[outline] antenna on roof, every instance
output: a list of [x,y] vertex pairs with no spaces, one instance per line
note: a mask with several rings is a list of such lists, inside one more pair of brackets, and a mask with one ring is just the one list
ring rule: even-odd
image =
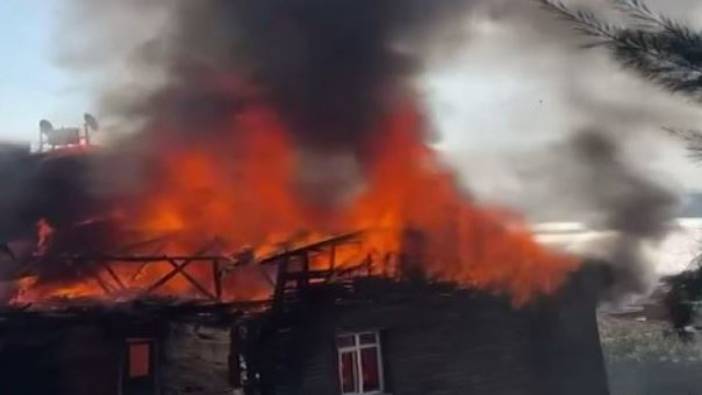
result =
[[53,125],[48,120],[44,119],[39,122],[40,132],[43,134],[47,134],[51,133],[54,129]]
[[39,136],[40,146],[39,150],[42,151],[45,143],[45,139],[54,131],[54,127],[53,126],[48,120],[44,119],[42,119],[39,123],[40,134]]
[[94,131],[98,131],[99,129],[99,125],[97,120],[94,116],[89,113],[85,113],[84,115],[85,125],[89,130]]
[[90,144],[90,133],[98,131],[100,129],[99,124],[97,120],[93,115],[89,113],[84,113],[84,122],[85,122],[84,126],[85,140],[87,144]]

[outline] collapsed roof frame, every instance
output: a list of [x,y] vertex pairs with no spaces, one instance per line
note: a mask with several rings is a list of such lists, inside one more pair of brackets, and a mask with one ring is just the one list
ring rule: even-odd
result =
[[[340,246],[357,242],[364,232],[354,232],[321,240],[258,259],[243,259],[239,256],[211,255],[207,253],[210,248],[204,248],[193,255],[98,255],[61,255],[46,257],[40,257],[25,264],[17,274],[16,278],[36,276],[39,266],[49,260],[53,262],[61,262],[78,276],[88,276],[93,279],[103,292],[107,296],[134,289],[138,291],[137,299],[152,296],[176,277],[181,275],[205,300],[215,303],[227,302],[222,283],[231,273],[233,268],[251,264],[263,267],[275,267],[276,279],[269,279],[273,290],[273,299],[276,305],[283,300],[292,290],[304,288],[312,283],[331,282],[339,278],[362,271],[372,275],[372,260],[370,256],[365,257],[362,262],[350,265],[337,262],[336,250]],[[133,264],[138,265],[137,274],[149,266],[166,263],[172,267],[159,278],[147,285],[137,283],[135,276],[128,278],[120,276],[114,265]],[[212,275],[209,281],[205,282],[188,271],[188,267],[196,266],[209,266]],[[326,266],[322,269],[310,267],[311,256],[325,253],[328,257]]]

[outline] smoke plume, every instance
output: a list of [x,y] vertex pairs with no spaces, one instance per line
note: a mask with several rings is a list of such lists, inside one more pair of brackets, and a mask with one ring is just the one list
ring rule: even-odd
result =
[[[465,28],[472,34],[482,30],[508,34],[484,51],[468,46],[467,66],[482,65],[484,70],[514,67],[525,83],[540,82],[557,94],[530,98],[559,103],[535,115],[531,107],[523,119],[549,124],[558,117],[569,118],[556,130],[557,140],[568,139],[568,147],[558,157],[578,174],[553,181],[547,170],[537,177],[549,184],[548,198],[538,202],[540,212],[548,211],[557,201],[570,198],[554,191],[562,188],[578,191],[576,200],[597,212],[603,226],[619,234],[612,253],[624,291],[640,290],[640,278],[651,269],[640,257],[641,246],[656,241],[665,235],[675,198],[621,161],[618,143],[608,132],[580,132],[585,119],[610,119],[628,132],[641,128],[644,113],[647,125],[661,121],[659,97],[646,104],[632,104],[633,95],[623,93],[614,105],[602,97],[601,89],[613,71],[600,58],[590,66],[588,55],[574,54],[579,40],[531,2],[472,0],[200,0],[99,2],[75,0],[69,35],[94,38],[68,50],[62,62],[75,70],[101,69],[114,58],[125,59],[105,73],[111,77],[98,82],[101,113],[137,131],[114,139],[108,153],[95,159],[84,176],[76,180],[74,171],[39,178],[30,176],[19,195],[42,196],[59,209],[43,212],[44,201],[32,202],[21,222],[24,229],[43,216],[56,226],[81,222],[95,214],[61,207],[105,207],[122,196],[136,197],[173,164],[159,159],[182,147],[205,145],[225,172],[235,174],[242,148],[216,143],[218,135],[232,133],[231,120],[260,103],[273,108],[289,129],[297,150],[297,171],[314,202],[339,200],[338,191],[347,192],[363,182],[367,144],[374,139],[379,120],[401,102],[421,100],[416,84],[428,64],[444,63],[439,50],[464,46],[474,36],[466,37]],[[494,137],[494,131],[477,127],[471,118],[460,130],[473,138],[474,152],[483,149],[482,140]],[[518,123],[504,140],[535,139],[536,131]],[[79,200],[54,199],[54,190],[75,190]],[[528,187],[515,195],[520,200],[530,200]],[[126,41],[125,36],[134,38],[132,47],[112,44]],[[660,111],[652,116],[647,105]]]
[[410,1],[368,0],[357,1],[291,0],[235,1],[207,0],[169,2],[171,18],[165,35],[150,41],[137,51],[138,60],[132,67],[148,64],[165,69],[166,83],[142,102],[132,103],[125,116],[132,117],[136,113],[151,121],[166,122],[170,132],[197,133],[214,130],[251,101],[262,100],[274,107],[292,129],[297,143],[313,149],[338,149],[358,152],[378,119],[396,101],[412,93],[412,79],[422,67],[422,48],[432,45],[435,34],[463,15],[460,11],[470,4],[469,0]]
[[646,293],[656,283],[655,264],[647,256],[647,249],[653,247],[663,239],[672,228],[679,200],[672,192],[662,187],[626,165],[619,149],[609,136],[602,132],[594,130],[585,130],[574,138],[572,145],[576,162],[584,173],[582,179],[582,193],[588,193],[601,215],[598,225],[603,229],[615,232],[613,238],[605,248],[605,255],[613,267],[614,282],[609,292],[609,297],[615,299],[628,294]]
[[[109,87],[101,99],[106,113],[129,122],[139,121],[137,150],[139,159],[133,170],[142,174],[153,156],[168,146],[199,144],[233,132],[232,120],[247,109],[262,103],[282,119],[298,152],[296,175],[299,190],[314,206],[334,205],[364,182],[364,158],[378,131],[378,122],[402,102],[418,100],[414,84],[430,54],[444,45],[441,39],[450,31],[457,31],[473,1],[469,0],[408,1],[288,0],[241,1],[208,0],[164,2],[160,4],[166,11],[165,23],[158,33],[133,49],[127,68],[142,76],[150,75],[147,70],[160,70],[155,79],[135,98],[135,90],[120,86]],[[221,153],[223,166],[235,168],[238,154],[234,151]],[[142,12],[144,6],[130,3],[126,7]],[[118,172],[131,183],[136,176]]]

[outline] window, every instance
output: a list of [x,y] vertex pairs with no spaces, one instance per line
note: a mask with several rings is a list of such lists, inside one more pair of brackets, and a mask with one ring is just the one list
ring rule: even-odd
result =
[[128,372],[129,378],[135,378],[148,377],[150,374],[151,348],[151,344],[149,341],[137,340],[128,341]]
[[122,373],[122,389],[120,393],[125,395],[132,394],[153,394],[157,393],[157,357],[158,353],[156,339],[144,338],[126,338],[125,344]]
[[378,394],[383,392],[384,388],[380,341],[378,332],[364,332],[353,334],[345,334],[337,336],[338,366],[341,393],[345,395],[362,394]]

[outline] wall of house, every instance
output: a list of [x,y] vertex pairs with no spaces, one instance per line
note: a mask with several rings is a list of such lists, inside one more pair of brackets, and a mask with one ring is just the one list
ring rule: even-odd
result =
[[113,340],[103,331],[98,328],[89,326],[72,326],[67,328],[43,326],[28,328],[18,328],[3,331],[0,349],[0,393],[10,395],[34,395],[57,394],[86,395],[118,395],[120,363],[119,357],[121,350]]
[[584,284],[578,279],[558,296],[524,309],[514,309],[507,300],[482,294],[459,293],[426,288],[387,289],[387,284],[370,285],[358,293],[368,295],[349,303],[309,306],[289,328],[271,336],[270,346],[287,355],[287,372],[275,371],[276,385],[268,388],[270,394],[311,395],[339,394],[335,337],[337,333],[376,330],[381,332],[387,393],[398,395],[460,395],[471,394],[500,395],[549,395],[604,395],[608,393],[606,377],[595,318],[594,299],[584,293]]
[[365,306],[345,311],[327,321],[314,337],[309,339],[313,350],[306,359],[302,394],[331,394],[338,393],[335,350],[333,341],[336,332],[355,332],[376,329],[380,330],[385,361],[385,374],[388,387],[387,392],[398,395],[488,393],[492,394],[507,393],[516,394],[526,388],[534,388],[529,357],[529,328],[520,314],[508,314],[502,306],[496,307],[476,301],[451,306],[454,302],[430,300],[407,305],[389,305]]
[[[163,318],[156,315],[139,319],[106,313],[98,318],[76,317],[64,318],[48,314],[37,317],[30,315],[15,317],[10,326],[0,321],[0,395],[10,395],[225,395],[237,394],[231,384],[229,360],[231,344],[231,327],[197,324]],[[149,372],[145,377],[129,378],[128,341],[149,344],[146,358]]]
[[[159,395],[158,368],[158,344],[162,336],[160,324],[146,323],[116,314],[112,315],[107,314],[93,317],[80,317],[56,314],[34,314],[20,315],[0,324],[0,395]],[[152,339],[154,348],[148,362],[150,375],[132,380],[126,373],[127,365],[127,342],[129,338]]]
[[171,323],[163,345],[163,362],[161,370],[162,387],[164,395],[231,395],[233,391],[230,381],[229,359],[230,353],[230,327],[222,327],[206,326],[190,323]]

